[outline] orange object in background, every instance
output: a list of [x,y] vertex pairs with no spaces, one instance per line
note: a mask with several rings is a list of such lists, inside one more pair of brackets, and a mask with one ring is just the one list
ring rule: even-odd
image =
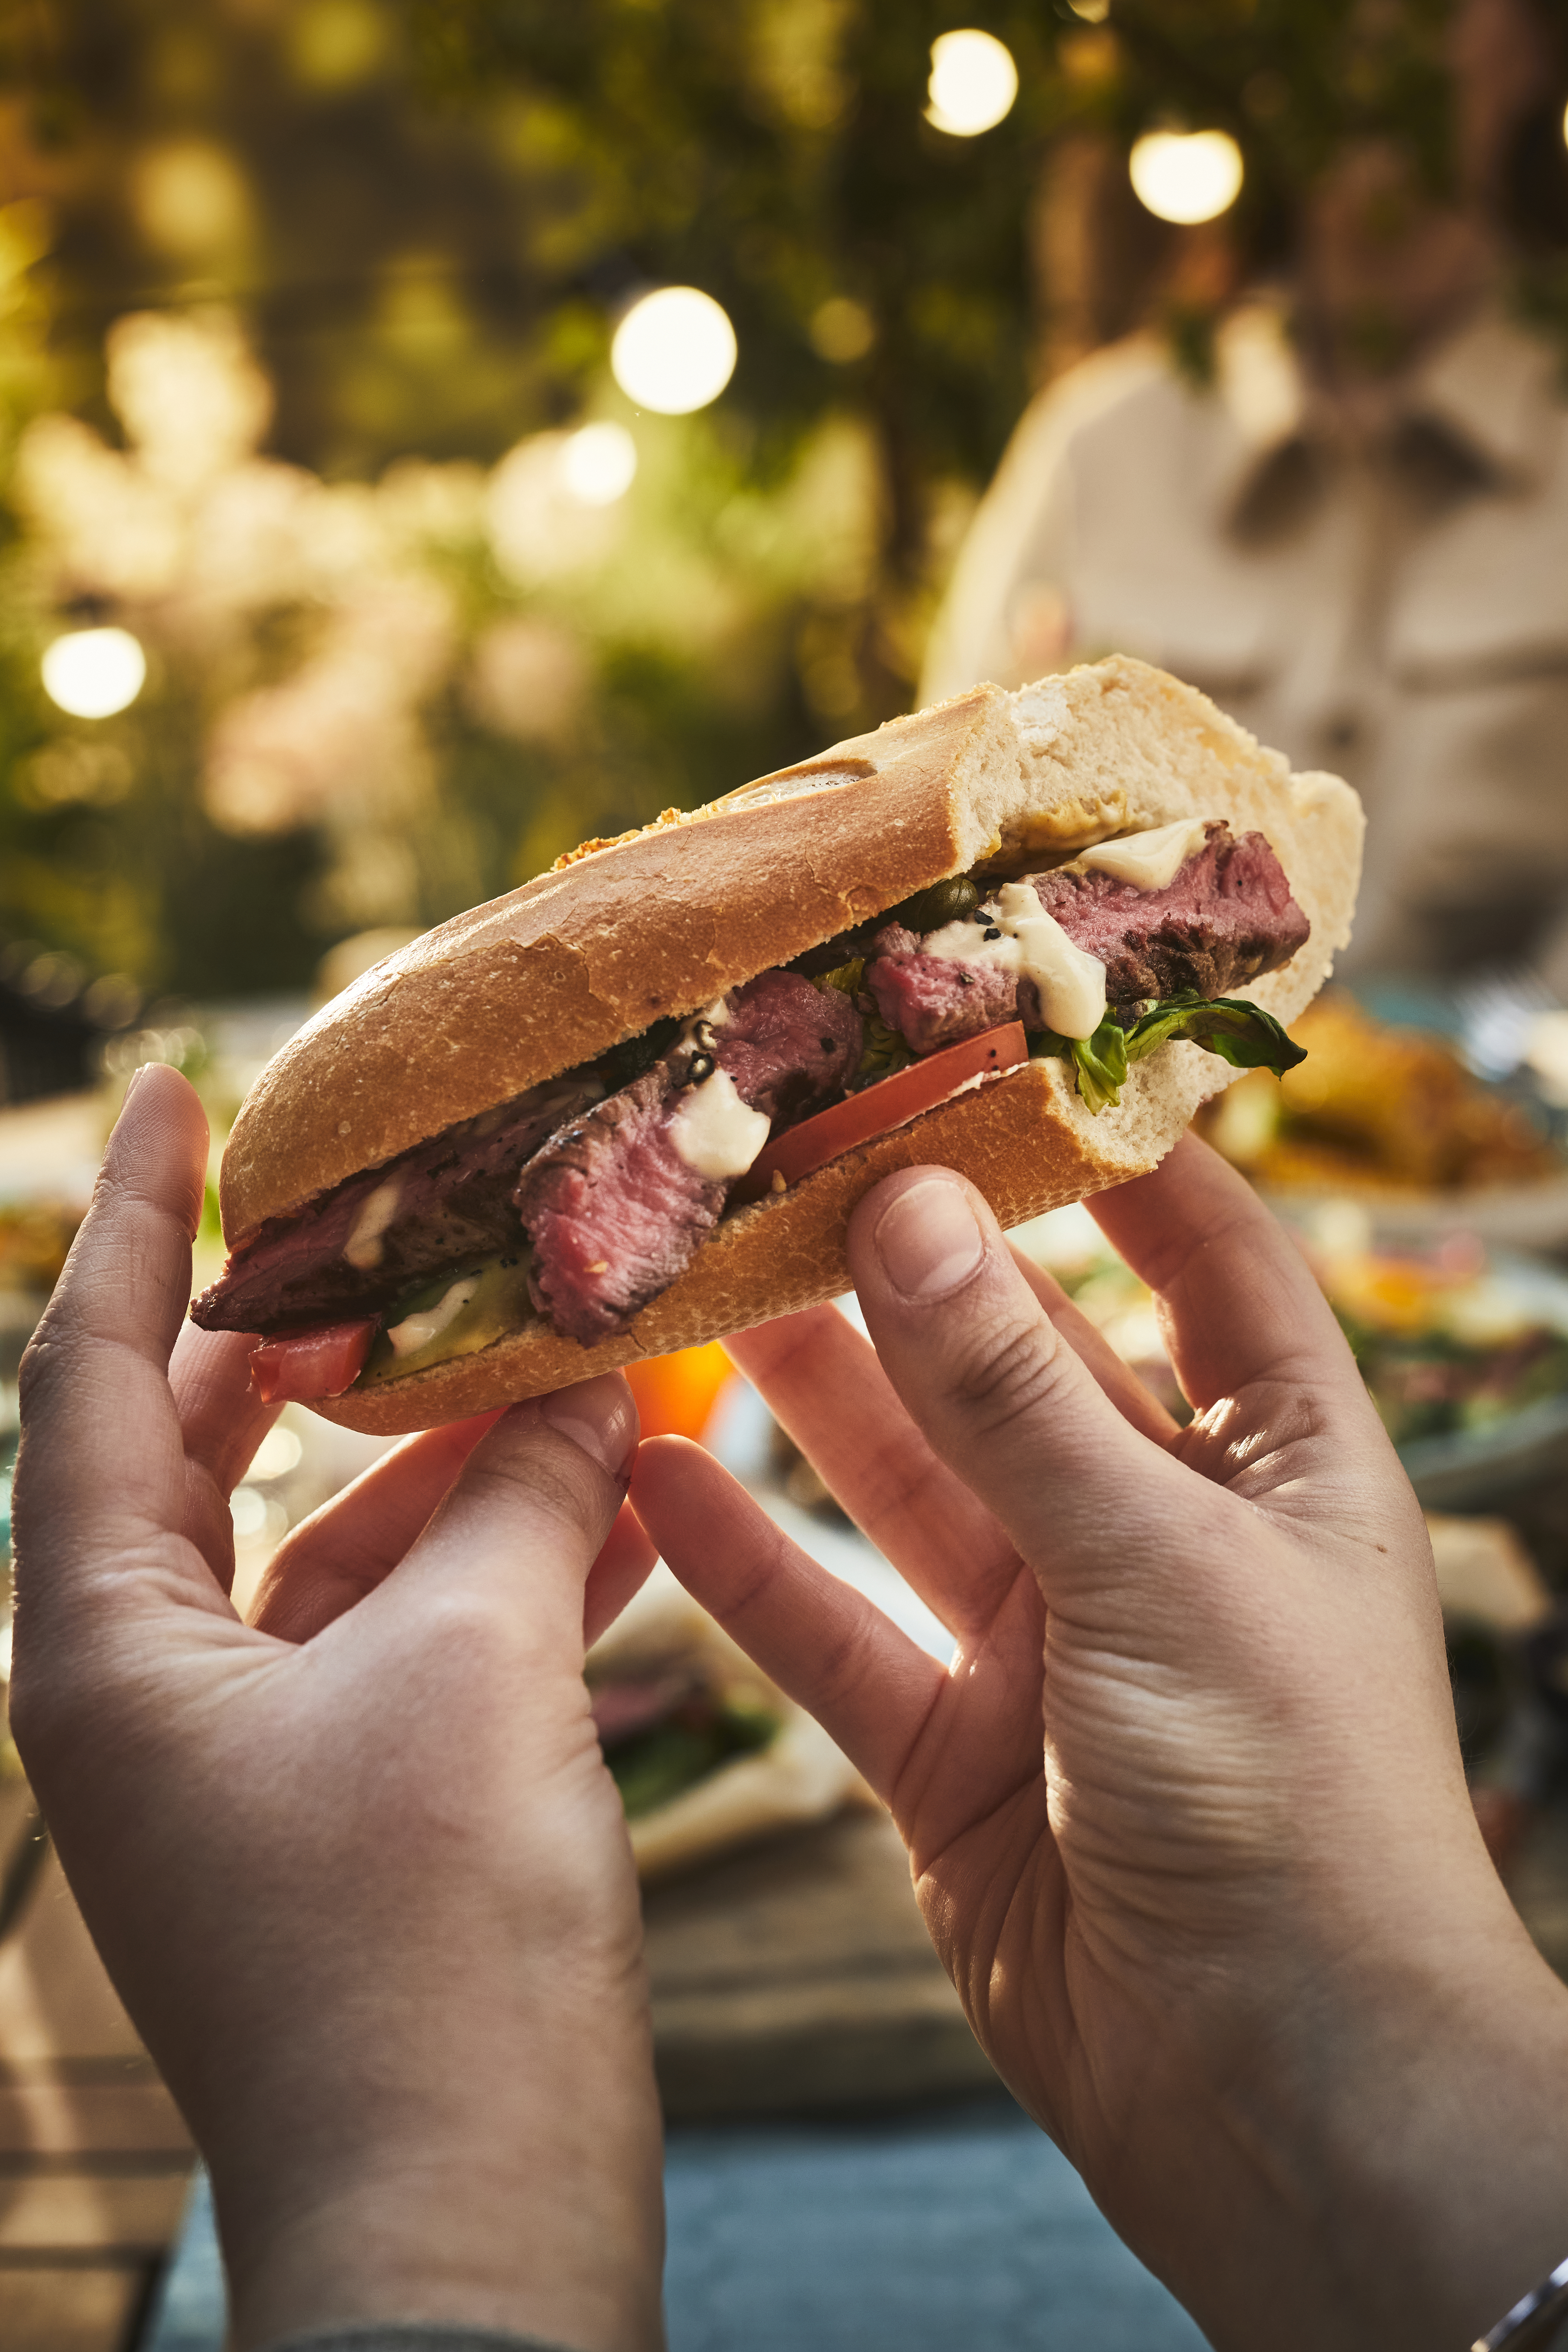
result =
[[716,1341],[623,1367],[637,1403],[643,1438],[672,1433],[699,1440],[709,1423],[720,1396],[734,1371],[721,1344]]

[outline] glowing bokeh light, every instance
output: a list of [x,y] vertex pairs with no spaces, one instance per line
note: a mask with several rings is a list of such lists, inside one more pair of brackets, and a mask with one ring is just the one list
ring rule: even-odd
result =
[[973,137],[995,126],[1010,110],[1017,95],[1018,79],[1015,60],[1005,44],[984,30],[967,28],[943,34],[931,43],[931,68],[926,119],[938,129],[952,136]]
[[56,705],[72,716],[93,719],[108,717],[128,707],[136,698],[146,678],[146,662],[142,646],[132,633],[115,626],[72,631],[52,641],[43,656],[42,673],[45,689]]
[[728,383],[737,359],[737,343],[730,319],[718,301],[696,288],[671,286],[648,294],[629,309],[616,332],[611,352],[611,369],[621,390],[639,407],[668,415],[689,414],[712,403]]
[[637,452],[632,435],[617,422],[601,422],[582,426],[565,441],[562,463],[566,488],[582,503],[593,506],[609,506],[626,494],[637,471]]
[[1190,133],[1152,131],[1138,140],[1131,150],[1129,167],[1133,190],[1143,205],[1157,217],[1176,224],[1192,225],[1216,217],[1235,201],[1243,182],[1243,162],[1240,149],[1228,133],[1213,130]]

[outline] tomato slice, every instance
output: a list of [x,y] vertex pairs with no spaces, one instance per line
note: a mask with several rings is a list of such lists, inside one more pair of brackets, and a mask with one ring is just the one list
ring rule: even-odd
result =
[[374,1318],[332,1324],[260,1342],[249,1359],[253,1385],[265,1402],[297,1401],[306,1402],[341,1395],[352,1385],[363,1367],[377,1324]]
[[938,1051],[858,1094],[847,1097],[770,1141],[736,1188],[736,1197],[746,1202],[787,1188],[851,1149],[894,1130],[943,1102],[974,1078],[1005,1071],[1028,1061],[1028,1047],[1023,1024],[1010,1022]]

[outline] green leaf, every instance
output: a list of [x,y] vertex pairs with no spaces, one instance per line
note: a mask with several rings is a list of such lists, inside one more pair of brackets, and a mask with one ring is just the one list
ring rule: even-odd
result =
[[1173,1038],[1184,1038],[1240,1068],[1268,1067],[1278,1076],[1305,1059],[1305,1050],[1293,1043],[1275,1017],[1244,999],[1205,1000],[1191,992],[1153,1004],[1128,1029],[1109,1014],[1089,1039],[1070,1039],[1049,1031],[1036,1033],[1030,1040],[1033,1054],[1072,1061],[1079,1096],[1092,1114],[1117,1104],[1130,1067]]
[[1078,1092],[1093,1115],[1108,1105],[1114,1107],[1120,1100],[1120,1091],[1127,1077],[1128,1057],[1125,1034],[1114,1020],[1107,1018],[1088,1040],[1070,1040],[1070,1056],[1076,1066]]
[[1033,1032],[1029,1040],[1032,1055],[1068,1060],[1074,1065],[1078,1092],[1092,1114],[1119,1102],[1120,1090],[1127,1076],[1127,1034],[1112,1016],[1107,1015],[1089,1039],[1072,1039],[1051,1031]]
[[913,1052],[901,1034],[889,1026],[878,1013],[866,1016],[865,1043],[858,1075],[861,1078],[886,1076],[902,1068],[914,1059]]
[[1127,1033],[1127,1059],[1133,1064],[1173,1037],[1184,1038],[1240,1068],[1268,1068],[1279,1076],[1306,1059],[1306,1050],[1294,1043],[1276,1018],[1247,1000],[1205,1000],[1191,993],[1155,1004]]

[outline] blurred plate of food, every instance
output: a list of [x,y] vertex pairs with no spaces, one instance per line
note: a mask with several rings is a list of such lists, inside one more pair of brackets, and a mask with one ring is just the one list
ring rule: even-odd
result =
[[[1379,1224],[1360,1200],[1296,1201],[1285,1216],[1347,1335],[1368,1389],[1421,1500],[1431,1509],[1477,1509],[1568,1465],[1568,1275],[1526,1253],[1488,1247],[1476,1234],[1458,1231],[1417,1234]],[[1185,1417],[1149,1291],[1104,1239],[1082,1205],[1052,1213],[1016,1231],[1014,1241],[1056,1276],[1121,1355],[1179,1417]]]
[[660,1562],[637,1596],[589,1654],[585,1669],[596,1732],[621,1795],[638,1874],[647,1882],[673,1874],[778,1832],[832,1816],[847,1803],[875,1803],[860,1776],[816,1720],[777,1689]]
[[1291,1035],[1307,1049],[1307,1059],[1280,1081],[1261,1071],[1238,1079],[1199,1115],[1197,1130],[1281,1205],[1313,1197],[1357,1200],[1374,1213],[1382,1233],[1436,1234],[1462,1225],[1484,1242],[1548,1249],[1568,1241],[1568,1158],[1554,1136],[1551,1102],[1529,1075],[1510,1087],[1487,1085],[1468,1072],[1456,1046],[1436,1033],[1379,1022],[1343,990],[1329,990],[1293,1025]]

